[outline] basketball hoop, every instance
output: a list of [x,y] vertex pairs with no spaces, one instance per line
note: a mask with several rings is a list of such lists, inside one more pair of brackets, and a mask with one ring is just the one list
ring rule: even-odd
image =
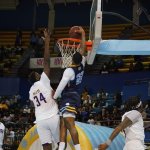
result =
[[69,66],[70,64],[71,66],[72,61],[72,57],[76,52],[80,52],[81,48],[80,50],[80,44],[81,40],[72,38],[62,38],[58,40],[57,43],[58,46],[62,56],[62,63],[63,61],[62,66],[62,68],[65,68]]

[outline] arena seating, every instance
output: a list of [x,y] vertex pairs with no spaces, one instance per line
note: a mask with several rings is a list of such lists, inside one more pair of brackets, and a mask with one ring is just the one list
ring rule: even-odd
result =
[[[132,34],[131,39],[136,39],[134,40],[138,39],[136,40],[143,40],[145,39],[149,40],[150,38],[150,34],[149,34],[145,32],[142,32],[144,31],[140,29],[136,29],[133,33],[133,36]],[[150,32],[150,25],[144,25],[143,28],[144,28]]]
[[[116,24],[112,25],[103,25],[102,32],[102,38],[105,39],[113,39],[118,38],[121,33],[125,28],[126,27],[130,26],[130,24]],[[13,47],[15,43],[16,34],[16,31],[0,31],[0,45],[5,45],[3,46],[11,45],[9,46]],[[53,46],[57,39],[62,38],[68,37],[68,32],[70,28],[71,27],[56,27],[52,35],[51,42],[51,47],[49,48],[53,49]],[[150,39],[150,36],[146,33],[144,33],[141,29],[136,29],[131,37],[131,39]],[[22,31],[22,47],[24,48],[28,48],[30,41],[30,35],[31,31]],[[86,32],[86,40],[90,39],[89,38],[89,26],[83,26]],[[150,30],[150,26],[148,25],[144,26],[143,27],[148,30],[149,28]],[[42,29],[43,28],[39,28],[36,32],[37,35]]]
[[123,29],[124,30],[125,27],[130,26],[130,24],[116,24],[112,25],[103,25],[102,32],[102,39],[117,39],[115,38],[119,39],[118,38],[121,33]]
[[[115,24],[111,25],[103,25],[102,32],[102,39],[118,39],[119,37],[125,29],[126,28],[132,26],[129,24]],[[54,45],[55,47],[56,42],[59,38],[63,38],[68,37],[68,32],[70,28],[71,27],[56,27],[53,32],[51,38],[50,46],[51,56],[57,56],[57,51],[54,50]],[[16,35],[16,31],[0,31],[0,45],[14,47],[15,43]],[[146,33],[145,33],[140,29],[134,29],[134,30],[131,36],[130,35],[130,39],[150,39],[150,36]],[[31,31],[22,31],[22,48],[27,49],[30,45],[30,37]],[[124,65],[123,67],[118,69],[119,72],[128,72],[130,63],[133,62],[133,58],[134,57],[130,56],[127,58],[123,58]],[[148,70],[150,59],[148,56],[143,62],[144,68]],[[89,26],[83,26],[84,29],[86,33],[86,40],[90,39],[89,38]],[[12,63],[16,63],[21,56],[22,55],[16,55],[11,58]],[[4,59],[4,60],[0,62],[0,68],[3,68],[4,65],[7,60],[8,59]],[[7,68],[3,69],[3,71],[7,74],[11,73],[9,72],[11,71]],[[148,30],[150,29],[150,25],[145,25],[144,28]],[[43,28],[39,28],[36,32],[36,34],[39,34],[42,29]],[[99,68],[98,66],[97,68]]]
[[[123,60],[123,65],[124,63],[123,67],[118,69],[119,72],[128,72],[129,70],[130,65],[132,62],[134,66],[136,62],[135,61],[133,56],[129,56],[126,58],[121,59]],[[150,57],[148,56],[144,56],[144,59],[140,61],[143,63],[144,69],[144,70],[148,70],[149,69],[150,61]]]

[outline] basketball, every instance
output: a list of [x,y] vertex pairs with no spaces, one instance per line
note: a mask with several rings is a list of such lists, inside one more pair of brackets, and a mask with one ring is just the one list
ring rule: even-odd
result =
[[69,36],[70,38],[81,39],[81,34],[76,32],[76,31],[80,30],[80,27],[78,26],[74,26],[70,28],[69,32]]

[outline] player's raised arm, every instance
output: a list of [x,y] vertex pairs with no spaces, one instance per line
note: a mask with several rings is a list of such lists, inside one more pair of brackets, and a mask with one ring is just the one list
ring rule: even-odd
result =
[[85,32],[83,28],[81,27],[78,28],[80,29],[75,32],[82,34],[81,35],[81,41],[80,45],[81,43],[81,47],[80,54],[83,56],[85,56],[85,52],[86,46],[85,42],[86,42],[85,36]]
[[45,40],[44,38],[45,43],[44,54],[44,70],[43,70],[48,77],[49,77],[50,73],[50,52],[49,48],[50,38],[50,34],[48,30],[46,28],[44,31],[44,36]]
[[66,69],[63,74],[63,76],[57,88],[53,97],[55,99],[57,99],[59,97],[66,86],[68,82],[69,82],[72,77],[72,70],[68,69]]

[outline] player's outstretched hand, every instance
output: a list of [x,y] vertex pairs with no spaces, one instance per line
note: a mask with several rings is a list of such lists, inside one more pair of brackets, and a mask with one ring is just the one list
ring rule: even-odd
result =
[[80,26],[79,25],[79,30],[77,30],[74,32],[81,34],[85,34],[85,33],[84,29]]
[[106,150],[108,147],[109,146],[105,143],[99,145],[98,150]]
[[44,29],[43,33],[44,31],[44,40],[50,41],[50,33],[48,29]]

